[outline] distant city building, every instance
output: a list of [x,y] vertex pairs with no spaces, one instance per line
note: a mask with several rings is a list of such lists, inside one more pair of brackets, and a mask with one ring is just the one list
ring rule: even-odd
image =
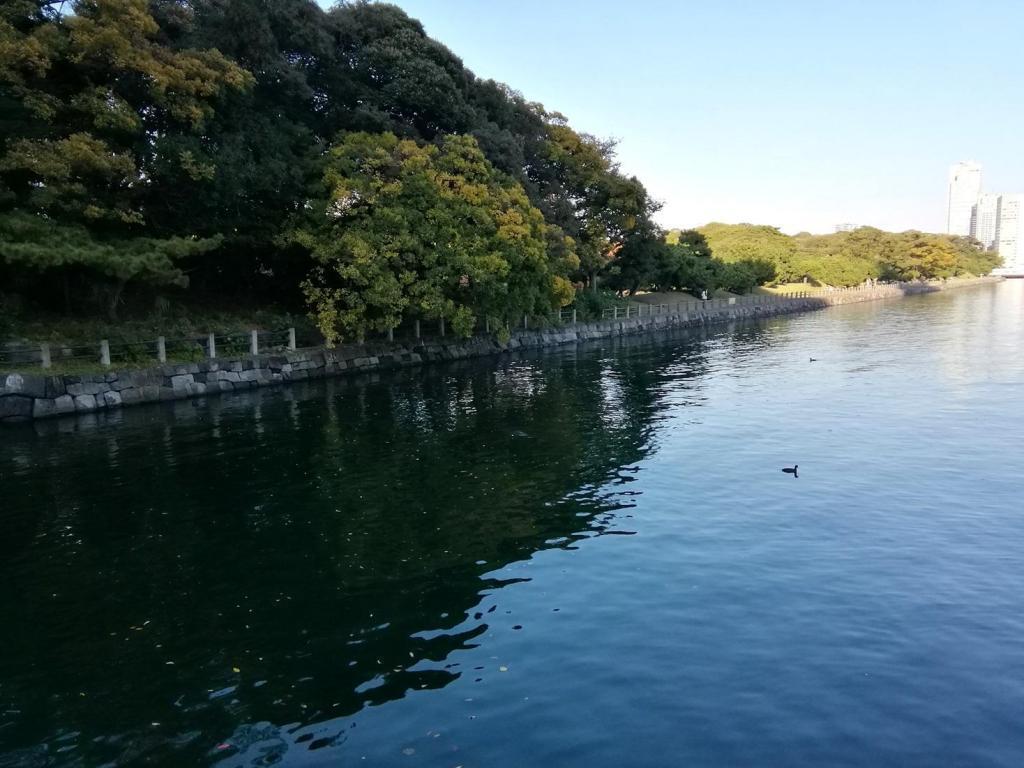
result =
[[851,232],[859,228],[859,225],[852,223],[843,223],[835,225],[835,233],[847,232]]
[[966,236],[971,235],[975,209],[981,193],[981,165],[972,161],[961,161],[951,167],[949,173],[947,212],[947,234]]
[[978,200],[974,217],[974,223],[971,234],[987,249],[997,248],[1000,235],[1000,215],[1003,196],[996,193],[982,193]]
[[1003,260],[1003,266],[995,273],[1018,277],[1024,276],[1024,194],[1007,194],[1001,196],[1001,205],[998,228],[998,251]]
[[961,161],[950,167],[947,206],[947,233],[952,235],[971,236],[978,240],[986,250],[998,250],[1004,265],[993,273],[1007,276],[1024,277],[1024,194],[982,193],[981,188],[982,167],[974,161]]

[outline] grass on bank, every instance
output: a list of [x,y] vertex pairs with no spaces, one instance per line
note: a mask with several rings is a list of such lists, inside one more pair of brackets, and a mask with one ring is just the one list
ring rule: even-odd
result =
[[825,286],[808,283],[797,282],[799,283],[787,283],[771,286],[763,286],[755,288],[753,293],[760,295],[772,295],[803,292],[810,293],[820,293],[826,290]]

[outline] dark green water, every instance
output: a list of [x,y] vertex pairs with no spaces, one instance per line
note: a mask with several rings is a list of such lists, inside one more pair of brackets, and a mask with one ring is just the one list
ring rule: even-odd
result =
[[[1024,764],[1024,450],[1024,281],[843,308],[699,334],[633,339],[525,356],[120,412],[0,431],[0,766],[200,765],[561,766],[1019,766]],[[799,462],[799,479],[778,471]]]

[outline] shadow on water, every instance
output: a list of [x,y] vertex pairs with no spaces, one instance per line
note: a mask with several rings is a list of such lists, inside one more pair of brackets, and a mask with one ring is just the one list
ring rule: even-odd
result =
[[[0,765],[192,764],[226,758],[229,764],[271,764],[289,750],[314,750],[343,743],[346,716],[417,690],[442,688],[466,672],[452,654],[479,644],[499,603],[503,567],[551,547],[573,548],[590,536],[627,532],[636,468],[656,446],[660,380],[672,366],[698,405],[705,335],[674,332],[659,339],[622,339],[556,351],[324,382],[31,425],[6,433],[2,448],[0,536]],[[720,330],[743,344],[759,344],[761,325]],[[631,346],[657,350],[639,363],[629,352]]]

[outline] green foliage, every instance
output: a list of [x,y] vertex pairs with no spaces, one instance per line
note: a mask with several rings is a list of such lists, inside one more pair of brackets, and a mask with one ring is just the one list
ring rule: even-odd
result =
[[[7,19],[0,19],[0,44],[9,55],[0,54],[0,86],[6,99],[20,104],[20,121],[13,125],[0,164],[0,173],[21,207],[109,231],[145,224],[145,199],[154,160],[152,138],[197,132],[214,113],[214,100],[223,92],[249,88],[253,77],[215,50],[173,51],[159,40],[161,30],[143,0],[77,0],[70,14],[58,20],[38,16],[35,24],[15,26]],[[209,172],[189,154],[175,157],[188,173],[201,177]],[[13,58],[18,53],[27,58],[19,63]]]
[[868,279],[907,280],[942,278],[971,274],[976,275],[987,274],[1001,263],[997,254],[984,251],[977,242],[969,238],[915,232],[891,233],[868,227],[863,227],[852,231],[820,236],[801,234],[794,238],[798,248],[797,267],[793,279],[807,278],[821,284],[843,286],[859,284]]
[[729,292],[742,294],[751,292],[754,288],[772,281],[775,276],[775,267],[770,261],[756,259],[749,259],[724,264],[719,276],[719,286]]
[[142,237],[101,239],[90,233],[86,227],[76,224],[61,224],[45,217],[19,212],[0,214],[0,261],[11,267],[40,272],[55,270],[84,269],[112,283],[113,289],[108,298],[108,314],[115,315],[123,286],[133,281],[156,285],[187,286],[187,279],[179,264],[185,258],[212,251],[220,244],[217,237],[203,240],[177,237],[158,239]]
[[625,303],[617,297],[613,291],[607,290],[599,290],[597,291],[584,291],[577,294],[574,306],[577,312],[577,320],[583,322],[602,319],[604,311]]
[[0,215],[0,258],[10,264],[19,264],[34,270],[45,270],[76,266],[88,268],[105,277],[118,281],[142,280],[159,285],[186,285],[188,280],[176,263],[189,256],[210,251],[218,245],[218,241],[177,238],[158,239],[144,238],[119,238],[108,241],[97,240],[84,226],[60,224],[44,217],[17,212]]
[[986,251],[979,242],[972,238],[957,236],[948,236],[948,240],[957,254],[956,261],[955,275],[987,275],[1004,263],[997,251]]
[[[997,254],[983,251],[977,242],[967,238],[917,232],[891,233],[868,227],[827,235],[800,234],[790,237],[769,226],[710,224],[700,230],[706,235],[715,257],[729,263],[743,263],[754,272],[753,277],[759,285],[772,281],[797,283],[806,279],[818,284],[845,286],[860,284],[869,279],[909,280],[942,278],[968,274],[987,274],[1000,263]],[[742,269],[735,273],[737,285],[746,283]],[[767,264],[774,267],[774,275],[768,276]]]
[[651,276],[660,273],[668,248],[657,231],[650,231],[628,239],[619,251],[614,265],[610,271],[606,282],[609,286],[632,292],[649,283]]
[[115,312],[124,284],[183,285],[187,283],[177,261],[208,251],[220,241],[216,233],[200,241],[183,221],[178,232],[159,232],[152,224],[147,203],[159,163],[176,162],[193,181],[208,180],[214,168],[192,152],[156,153],[155,148],[172,136],[195,134],[214,113],[215,100],[224,92],[244,90],[251,85],[251,75],[215,50],[174,51],[161,41],[161,30],[144,0],[77,0],[63,17],[49,10],[50,3],[18,2],[0,14],[0,103],[11,106],[12,119],[3,122],[5,140],[0,155],[0,204],[11,210],[0,225],[0,259],[20,274],[76,271],[115,283],[106,301],[108,312]]
[[0,282],[43,308],[81,309],[87,301],[116,312],[125,287],[139,297],[172,286],[196,296],[232,294],[310,308],[330,332],[349,336],[387,329],[408,318],[443,319],[463,334],[482,318],[500,321],[569,304],[578,286],[604,284],[626,293],[643,288],[744,291],[773,280],[849,285],[873,278],[912,279],[988,273],[999,260],[964,238],[862,229],[837,235],[788,237],[770,226],[709,224],[698,232],[673,230],[663,237],[651,218],[660,207],[638,180],[621,172],[613,143],[572,129],[564,117],[497,82],[479,79],[398,6],[354,0],[323,10],[314,0],[5,0],[0,12]]
[[631,238],[623,248],[612,271],[609,282],[613,287],[633,293],[643,287],[653,287],[662,291],[687,291],[696,296],[722,289],[737,293],[747,293],[757,286],[775,279],[775,265],[767,259],[753,256],[758,252],[752,248],[735,250],[729,253],[731,260],[723,261],[713,251],[703,232],[695,230],[671,230],[664,238],[652,233],[642,237]]
[[445,319],[456,333],[470,335],[479,318],[503,318],[524,313],[545,313],[572,300],[573,291],[565,275],[578,263],[564,241],[555,238],[560,250],[550,253],[550,229],[518,183],[493,168],[472,137],[444,137],[438,145],[424,145],[389,134],[357,133],[344,134],[329,151],[320,188],[298,220],[290,237],[311,252],[317,265],[304,288],[321,331],[330,342],[397,327],[404,318]]
[[[651,199],[637,178],[627,178],[620,174],[614,159],[614,144],[577,133],[556,118],[547,125],[547,138],[541,165],[533,172],[544,199],[557,201],[555,205],[549,205],[545,215],[577,241],[582,270],[585,275],[593,276],[615,262],[627,245],[650,251],[649,242],[657,237],[651,217],[661,206]],[[635,267],[622,267],[628,272],[636,273]],[[638,258],[636,254],[629,254],[630,259]]]
[[[363,319],[374,329],[407,311],[443,317],[457,305],[466,311],[448,319],[463,328],[477,312],[523,314],[537,306],[537,270],[551,272],[542,303],[566,304],[575,292],[568,278],[587,280],[618,269],[617,259],[632,239],[649,237],[655,204],[639,181],[619,172],[612,143],[573,131],[564,119],[501,84],[476,78],[451,51],[426,35],[421,24],[393,5],[358,1],[338,4],[327,12],[311,0],[69,0],[67,7],[38,0],[8,0],[0,10],[0,210],[15,210],[87,232],[102,253],[88,259],[77,253],[32,271],[27,255],[7,264],[7,274],[44,306],[54,293],[48,274],[82,283],[98,263],[109,265],[109,246],[118,239],[220,240],[216,252],[182,257],[193,293],[257,295],[301,304],[303,283],[333,291],[321,258],[299,238],[282,236],[306,207],[308,185],[316,183],[326,146],[343,134],[391,135],[423,145],[449,146],[450,137],[471,137],[506,195],[509,210],[526,211],[531,243],[522,253],[535,254],[538,233],[543,241],[543,269],[531,266],[537,255],[523,256],[525,269],[502,248],[491,257],[508,265],[510,278],[473,281],[470,302],[433,289],[403,309],[403,293],[377,273],[364,278],[377,294],[344,299],[350,310],[361,302],[377,308]],[[479,244],[492,237],[488,218],[469,217],[458,237]],[[412,217],[407,223],[407,236],[428,243],[438,223]],[[383,229],[359,234],[364,247],[381,254],[393,245]],[[342,305],[332,293],[314,299],[318,308]],[[133,282],[142,283],[159,270],[136,270]],[[344,290],[359,292],[359,277]]]
[[[796,246],[793,239],[771,226],[743,224],[733,225],[712,223],[698,229],[704,235],[716,259],[729,263],[742,262],[759,277],[765,274],[764,267],[754,267],[754,263],[767,262],[774,266],[775,278],[787,282],[795,277]],[[738,270],[735,275],[740,276],[744,270]]]
[[663,254],[654,278],[654,284],[660,290],[688,291],[697,297],[704,291],[712,292],[721,285],[722,264],[713,258],[710,248],[704,236],[695,230],[674,230],[666,236]]

